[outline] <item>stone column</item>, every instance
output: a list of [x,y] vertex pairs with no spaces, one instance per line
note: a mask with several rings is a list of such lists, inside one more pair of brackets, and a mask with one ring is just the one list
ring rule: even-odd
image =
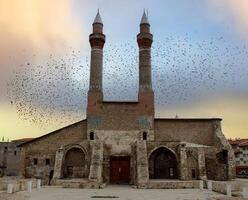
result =
[[242,191],[243,197],[244,198],[248,198],[248,187],[244,187]]
[[204,188],[204,184],[203,180],[200,180],[199,185],[200,190],[203,190]]
[[182,180],[187,180],[187,160],[186,145],[185,143],[181,143],[179,146],[179,152],[180,160],[179,164],[180,178]]
[[147,155],[147,150],[146,141],[142,141],[144,140],[140,141],[137,141],[136,151],[137,157],[137,187],[140,188],[146,188],[149,180],[148,160]]
[[207,183],[207,189],[210,191],[214,190],[213,189],[212,181],[210,180],[208,180]]
[[26,185],[27,183],[27,190],[29,193],[32,192],[32,181],[27,181]]
[[232,197],[232,189],[231,184],[226,184],[226,194],[228,197]]
[[202,149],[198,149],[198,161],[199,175],[199,179],[204,180],[208,179],[207,178],[206,171],[205,158],[205,154],[204,149],[200,148]]
[[13,184],[8,184],[7,187],[7,192],[8,194],[12,194],[13,192],[13,188],[14,188]]
[[37,189],[40,189],[41,187],[41,179],[37,179]]
[[54,173],[53,177],[54,179],[58,179],[62,178],[62,165],[63,161],[64,151],[63,147],[61,147],[56,151],[55,162],[54,169]]
[[92,181],[102,182],[102,172],[103,154],[103,143],[100,141],[93,141],[92,144],[92,148],[91,163],[90,167],[89,180]]

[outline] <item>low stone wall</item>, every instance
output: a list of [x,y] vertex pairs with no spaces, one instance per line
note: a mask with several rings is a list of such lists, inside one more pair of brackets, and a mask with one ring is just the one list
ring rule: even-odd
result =
[[0,178],[0,190],[8,191],[7,190],[8,184],[12,184],[13,186],[13,192],[16,192],[26,190],[28,189],[27,183],[30,181],[32,182],[32,188],[37,188],[37,179],[22,179],[15,177],[4,177]]
[[212,190],[219,193],[226,194],[226,187],[227,183],[219,181],[212,181]]
[[211,181],[207,180],[209,181],[205,181],[205,185],[207,186],[209,182],[212,187],[212,191],[224,194],[228,194],[227,188],[228,184],[231,188],[231,192],[232,196],[242,196],[243,190],[243,188],[248,188],[248,181],[235,181],[237,180],[231,181]]
[[53,181],[53,185],[60,186],[64,188],[88,188],[88,189],[92,188],[97,189],[104,188],[106,185],[107,184],[101,183],[90,181],[87,179],[74,179],[76,180],[72,179],[71,180],[63,179],[58,179]]
[[231,185],[231,190],[234,191],[239,191],[241,192],[244,187],[248,187],[245,183],[239,182],[230,181],[230,182],[213,181],[212,181],[213,188],[213,192],[214,191],[221,193],[226,194],[226,186],[227,184]]
[[171,181],[154,180],[150,180],[148,184],[148,189],[185,189],[196,188],[200,188],[200,181],[196,180],[197,181],[182,181],[174,180],[176,181],[170,180]]

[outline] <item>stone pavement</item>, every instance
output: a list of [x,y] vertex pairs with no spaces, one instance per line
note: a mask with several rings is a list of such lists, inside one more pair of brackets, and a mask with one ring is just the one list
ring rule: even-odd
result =
[[129,200],[160,200],[164,199],[173,200],[200,200],[215,199],[212,197],[223,197],[225,196],[215,193],[210,193],[206,190],[202,191],[198,189],[134,189],[129,186],[116,186],[110,185],[103,189],[75,189],[52,187],[46,187],[39,190],[34,190],[29,194],[26,192],[19,192],[19,194],[24,195],[28,197],[27,199],[34,200],[83,200],[106,199]]
[[135,189],[130,186],[120,186],[110,185],[103,189],[75,189],[55,187],[44,187],[38,190],[34,188],[31,193],[24,191],[13,194],[7,194],[4,192],[0,192],[0,200],[95,200],[99,199],[106,200],[114,199],[121,200],[243,200],[243,198],[228,198],[224,195],[223,195],[205,190],[202,191],[198,189]]
[[5,192],[0,191],[0,200],[25,200],[29,199],[27,197],[25,198],[26,197],[22,194],[17,193],[13,194],[8,194]]

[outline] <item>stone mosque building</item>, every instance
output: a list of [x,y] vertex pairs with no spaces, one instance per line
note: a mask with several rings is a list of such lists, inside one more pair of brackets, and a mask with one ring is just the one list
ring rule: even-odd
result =
[[[140,22],[140,33],[136,36],[139,49],[139,88],[137,102],[126,102],[104,101],[102,78],[103,64],[103,50],[105,39],[103,32],[103,24],[98,11],[93,24],[93,31],[89,38],[91,49],[90,82],[88,94],[87,115],[86,119],[29,141],[20,145],[21,149],[21,166],[20,175],[27,178],[36,177],[53,184],[77,187],[102,187],[107,184],[129,184],[134,185],[138,188],[152,188],[151,183],[155,180],[162,183],[164,179],[176,179],[171,181],[187,182],[195,180],[226,180],[234,178],[234,156],[233,151],[222,132],[221,127],[221,119],[217,118],[155,118],[154,92],[152,88],[151,63],[151,47],[153,40],[153,36],[150,31],[150,25],[145,11]],[[158,183],[155,188],[161,187]]]

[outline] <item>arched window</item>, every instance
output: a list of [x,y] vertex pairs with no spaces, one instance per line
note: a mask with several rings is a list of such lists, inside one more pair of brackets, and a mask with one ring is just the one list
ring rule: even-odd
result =
[[143,140],[147,140],[147,132],[143,132]]
[[94,140],[94,132],[90,132],[90,140]]

